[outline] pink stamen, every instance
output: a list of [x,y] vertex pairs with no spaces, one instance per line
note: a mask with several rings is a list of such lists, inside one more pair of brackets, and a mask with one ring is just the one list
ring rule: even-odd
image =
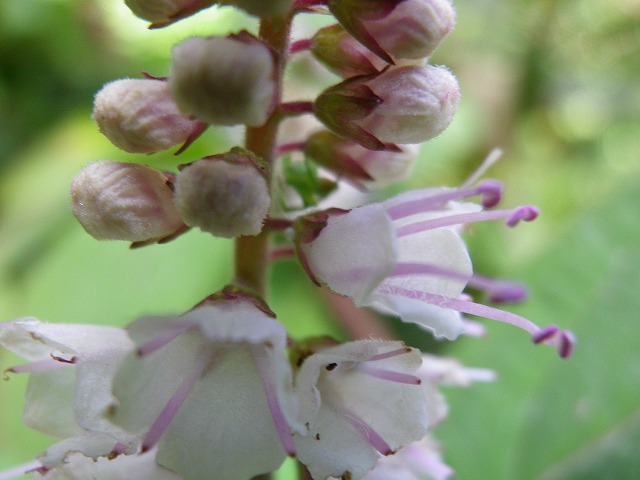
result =
[[263,389],[272,418],[282,446],[288,456],[295,457],[296,450],[290,428],[280,404],[274,382],[268,368],[268,362],[264,360],[265,352],[264,348],[256,346],[251,348],[251,352],[261,377]]
[[14,479],[18,477],[35,471],[39,471],[40,469],[45,468],[41,463],[37,461],[32,461],[34,462],[27,463],[11,469],[0,473],[0,480],[7,480]]
[[454,189],[446,192],[431,196],[409,201],[395,205],[386,211],[393,221],[395,220],[416,214],[443,208],[444,204],[449,201],[462,199],[472,197],[478,195],[482,195],[482,204],[487,208],[493,207],[501,201],[502,195],[503,185],[499,182],[491,180],[486,180],[477,185],[475,188],[467,189]]
[[486,292],[489,296],[490,301],[494,303],[517,302],[524,300],[527,295],[527,291],[524,286],[516,283],[500,280],[496,280],[476,275],[469,276],[459,272],[430,264],[406,263],[398,263],[392,273],[392,276],[401,276],[421,274],[440,276],[466,282],[472,287]]
[[510,210],[500,210],[484,211],[453,215],[436,218],[402,226],[396,230],[397,237],[401,237],[426,231],[433,229],[483,221],[487,221],[508,218],[508,226],[513,226],[520,220],[529,221],[535,218],[532,214],[538,210],[534,207],[525,206]]
[[195,323],[185,323],[178,325],[172,326],[171,329],[163,333],[146,343],[142,345],[136,350],[136,354],[141,357],[148,355],[160,349],[168,344],[186,331],[197,326]]
[[292,55],[302,51],[309,50],[312,44],[312,39],[303,39],[292,42],[289,49],[289,54]]
[[412,375],[394,371],[373,367],[372,366],[362,363],[358,365],[358,370],[361,372],[376,378],[403,384],[420,385],[422,381],[419,377]]
[[409,347],[402,348],[383,353],[375,355],[366,360],[366,362],[377,361],[386,359],[391,358],[402,355],[412,352],[412,349]]
[[[497,321],[515,326],[531,334],[534,343],[549,342],[556,339],[558,334],[557,327],[553,326],[541,328],[526,318],[512,313],[469,301],[451,298],[426,292],[413,290],[393,285],[387,285],[379,292],[385,294],[398,295],[409,298],[424,301],[440,307]],[[562,331],[556,344],[561,357],[566,358],[571,355],[576,340],[570,331]]]
[[513,214],[509,217],[506,223],[508,227],[513,227],[521,221],[529,222],[537,218],[540,212],[538,208],[534,206],[523,206],[514,210]]
[[345,411],[345,415],[349,422],[361,435],[374,449],[383,455],[389,455],[393,453],[393,450],[381,436],[369,425],[353,412],[349,411]]
[[571,356],[573,352],[575,346],[576,340],[574,334],[570,331],[565,330],[560,333],[559,345],[558,346],[558,351],[562,359],[563,358],[567,358]]
[[53,358],[46,359],[15,366],[4,370],[3,377],[8,380],[7,373],[21,374],[24,373],[35,373],[49,371],[74,364],[71,362],[61,362]]
[[533,343],[538,344],[545,342],[553,337],[559,332],[559,328],[555,325],[550,325],[541,329],[532,336]]
[[141,448],[141,454],[147,451],[155,446],[197,383],[201,378],[209,366],[210,360],[210,356],[203,352],[198,357],[198,361],[196,367],[189,376],[185,378],[175,393],[168,402],[154,422],[143,440]]

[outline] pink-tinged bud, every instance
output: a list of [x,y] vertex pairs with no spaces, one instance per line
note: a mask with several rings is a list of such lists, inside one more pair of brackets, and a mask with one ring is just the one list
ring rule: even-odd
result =
[[320,29],[313,37],[309,48],[314,57],[334,73],[343,78],[349,78],[355,76],[377,73],[388,64],[360,43],[339,24],[335,24]]
[[347,30],[364,45],[390,64],[399,59],[421,59],[430,55],[453,26],[455,22],[455,14],[450,0],[329,0],[328,5],[332,13]]
[[406,144],[421,143],[438,135],[450,124],[457,109],[460,95],[458,83],[454,76],[444,67],[427,66],[405,66],[388,68],[379,74],[353,78],[329,88],[320,94],[314,105],[316,116],[334,132],[351,139],[370,149],[379,150],[387,149],[394,144]]
[[181,114],[171,96],[165,81],[149,79],[123,79],[106,84],[96,95],[94,102],[93,117],[102,133],[117,147],[130,153],[153,153],[164,150],[185,142],[197,128],[197,122]]
[[181,111],[210,123],[220,125],[238,125],[259,126],[265,123],[275,106],[276,92],[274,52],[246,31],[239,34],[226,37],[191,37],[173,48],[173,59],[169,80],[169,88]]
[[223,5],[232,5],[240,8],[252,15],[260,17],[271,17],[284,15],[291,7],[293,3],[293,0],[221,0],[219,3]]
[[86,166],[74,179],[71,186],[71,203],[74,214],[87,233],[97,239],[124,240],[134,242],[144,242],[168,237],[179,230],[184,225],[173,203],[173,193],[167,182],[167,177],[162,173],[140,164],[105,161],[99,161]]
[[267,179],[269,170],[261,160],[248,151],[235,147],[229,152],[202,159],[184,167],[176,177],[176,204],[186,224],[197,227],[216,236],[231,238],[242,235],[259,235],[270,207],[271,201]]
[[305,145],[305,154],[312,158],[315,162],[360,186],[372,186],[381,187],[405,178],[410,174],[417,151],[414,146],[406,145],[399,151],[376,151],[367,149],[353,141],[345,139],[325,130],[314,133],[307,141]]
[[142,19],[152,22],[155,27],[164,26],[186,17],[193,15],[199,11],[209,7],[217,2],[214,0],[125,0],[125,3],[134,14]]

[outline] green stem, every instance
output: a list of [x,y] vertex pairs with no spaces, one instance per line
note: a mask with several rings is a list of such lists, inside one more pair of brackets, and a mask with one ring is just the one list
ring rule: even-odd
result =
[[[257,294],[263,297],[267,296],[267,284],[269,269],[269,233],[267,229],[257,236],[246,236],[237,238],[235,242],[235,267],[236,281],[239,285],[252,290]],[[288,52],[290,38],[291,16],[277,21],[264,18],[260,20],[259,38],[276,52],[276,106],[281,103],[282,80]],[[281,116],[274,112],[264,125],[246,129],[245,147],[272,165],[274,161],[277,132]]]

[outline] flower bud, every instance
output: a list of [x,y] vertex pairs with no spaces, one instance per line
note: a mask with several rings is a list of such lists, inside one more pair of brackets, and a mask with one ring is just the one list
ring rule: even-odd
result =
[[445,67],[425,66],[405,66],[388,68],[379,74],[349,79],[322,92],[315,102],[314,109],[317,117],[336,133],[351,139],[370,149],[380,150],[389,148],[389,144],[421,143],[438,135],[450,124],[456,111],[460,95],[458,84],[454,76]]
[[267,180],[267,169],[258,158],[248,151],[236,147],[227,153],[202,159],[184,167],[176,177],[176,204],[184,220],[188,225],[197,227],[216,236],[230,238],[242,235],[255,235],[259,234],[270,207],[271,200]]
[[181,114],[171,96],[165,81],[149,79],[123,79],[106,84],[96,95],[94,102],[93,117],[102,133],[117,147],[130,153],[153,153],[167,149],[187,141],[197,127],[197,122]]
[[169,88],[181,111],[213,124],[222,125],[231,125],[244,124],[250,126],[258,126],[264,124],[275,107],[275,94],[276,90],[274,62],[274,54],[267,46],[246,31],[239,34],[226,37],[191,37],[173,48],[173,59],[169,81]]
[[87,233],[97,239],[108,239],[140,242],[165,238],[179,230],[183,223],[174,205],[172,189],[167,185],[167,177],[162,173],[140,164],[105,161],[88,164],[74,179],[71,186],[71,203],[74,214]]
[[400,152],[390,151],[376,151],[367,149],[355,142],[345,139],[325,130],[314,133],[307,141],[305,147],[305,153],[319,164],[352,181],[358,185],[381,187],[405,178],[410,174],[417,150],[414,146],[403,146]]
[[171,23],[194,14],[216,3],[216,0],[125,0],[125,3],[134,14],[140,18],[152,22],[154,27],[164,26]]
[[225,5],[232,5],[240,8],[252,15],[260,17],[268,17],[284,15],[291,7],[293,3],[293,0],[222,0],[218,3]]
[[364,45],[390,64],[399,59],[424,59],[433,52],[447,33],[452,29],[455,22],[455,13],[450,0],[329,0],[328,5],[332,13],[347,30]]
[[348,78],[359,75],[377,73],[388,64],[360,43],[339,24],[335,24],[321,29],[311,39],[310,50],[316,59],[334,73],[344,78]]

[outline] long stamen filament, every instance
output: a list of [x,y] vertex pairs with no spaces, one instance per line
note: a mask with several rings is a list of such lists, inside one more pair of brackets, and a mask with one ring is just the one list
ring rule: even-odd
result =
[[389,455],[393,453],[393,450],[381,436],[369,425],[365,422],[356,414],[350,411],[346,411],[345,415],[349,422],[373,448],[383,455]]
[[435,195],[410,201],[404,202],[389,208],[387,211],[392,220],[396,220],[420,213],[441,208],[447,201],[464,199],[478,195],[483,195],[482,204],[487,208],[493,207],[500,202],[502,195],[502,183],[495,181],[487,180],[482,182],[474,188],[468,189],[454,189]]
[[279,401],[276,389],[268,368],[268,364],[263,359],[265,352],[256,346],[251,349],[251,352],[261,377],[263,389],[272,418],[282,446],[286,453],[290,456],[295,456],[296,450],[291,431]]
[[373,367],[366,364],[362,363],[357,366],[359,371],[375,378],[405,384],[416,385],[420,385],[422,382],[420,378],[414,375]]
[[408,263],[398,263],[392,273],[392,276],[400,276],[422,274],[439,276],[467,282],[469,286],[484,291],[489,295],[490,301],[495,303],[514,302],[518,302],[524,300],[527,295],[527,291],[525,287],[517,283],[501,280],[496,280],[474,274],[469,275],[432,264]]
[[521,220],[530,221],[536,218],[538,211],[536,207],[530,206],[523,206],[510,210],[498,210],[467,213],[440,217],[399,227],[396,231],[397,236],[401,237],[443,227],[448,227],[462,224],[501,219],[507,219],[507,226],[514,226]]
[[176,326],[164,332],[148,342],[140,346],[136,351],[137,355],[141,357],[148,355],[160,349],[168,344],[186,331],[197,326],[195,323],[184,323]]
[[185,378],[175,393],[169,400],[150,428],[142,442],[141,450],[142,454],[155,446],[195,386],[205,372],[210,362],[210,356],[203,352],[198,358],[196,367],[189,376]]

